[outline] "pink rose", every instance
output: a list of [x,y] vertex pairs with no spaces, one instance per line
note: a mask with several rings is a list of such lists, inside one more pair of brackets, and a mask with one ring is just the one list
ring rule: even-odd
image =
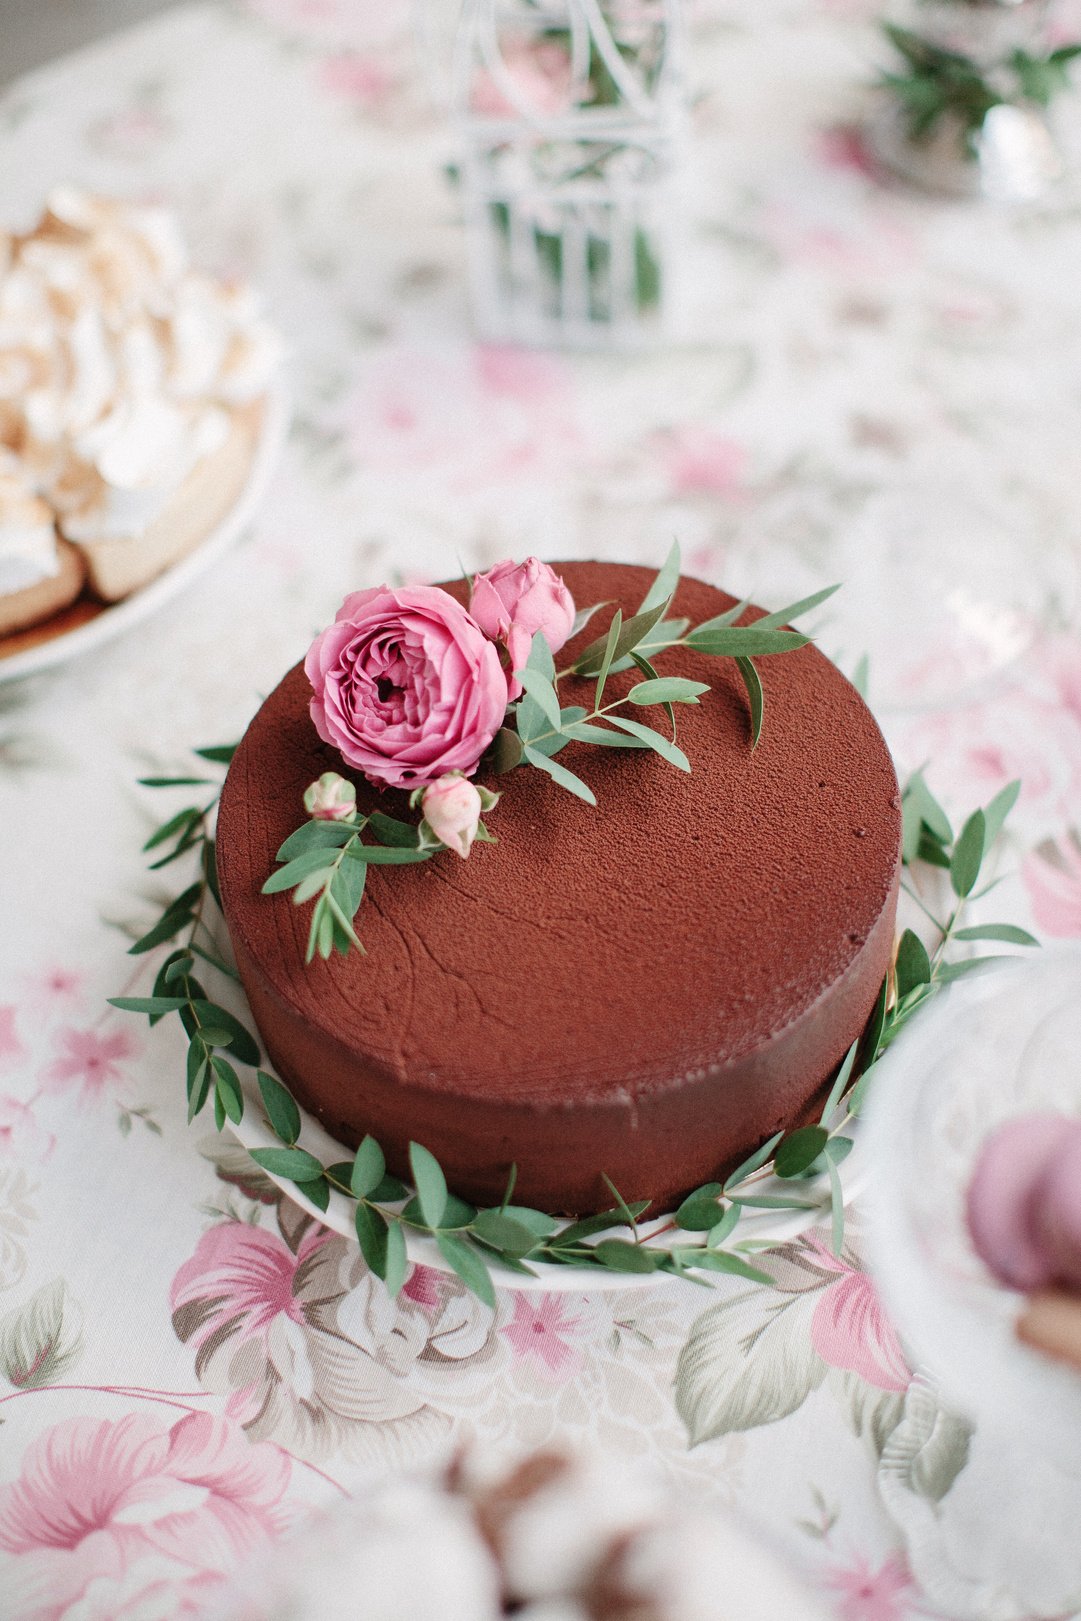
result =
[[347,596],[333,624],[316,638],[304,662],[314,693],[309,711],[319,736],[374,783],[404,788],[422,785],[453,769],[471,774],[501,724],[508,700],[507,682],[497,652],[470,614],[443,590],[432,586],[393,590],[385,586]]
[[356,810],[356,790],[352,784],[335,772],[326,772],[307,788],[303,797],[304,806],[312,819],[341,821],[354,819]]
[[482,812],[493,807],[499,796],[478,788],[458,772],[445,774],[424,790],[421,805],[427,825],[439,841],[466,859],[476,836]]
[[[528,659],[533,636],[541,630],[553,654],[560,650],[572,633],[575,616],[575,604],[562,579],[548,566],[532,555],[519,565],[507,560],[474,578],[470,607],[473,617],[487,636],[506,645],[512,672],[523,667]],[[508,679],[509,699],[516,699],[522,692],[521,684],[512,676]]]

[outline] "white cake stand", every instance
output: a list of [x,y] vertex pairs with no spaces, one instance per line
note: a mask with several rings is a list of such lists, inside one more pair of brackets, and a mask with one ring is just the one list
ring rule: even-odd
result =
[[[755,1194],[791,1196],[796,1188],[808,1207],[795,1210],[747,1209],[739,1222],[738,1240],[729,1246],[752,1263],[761,1249],[788,1242],[807,1229],[830,1219],[831,1199],[828,1177],[794,1183],[771,1178],[755,1186]],[[496,1286],[516,1291],[576,1294],[639,1290],[674,1280],[671,1272],[641,1274],[587,1270],[529,1260],[534,1276],[492,1266]],[[287,1197],[334,1232],[356,1243],[353,1202],[332,1188],[328,1209],[323,1213],[290,1180],[263,1171]],[[241,1123],[229,1128],[247,1150],[282,1147],[267,1121],[254,1076],[244,1085],[245,1109]],[[353,1152],[334,1139],[312,1115],[302,1110],[300,1144],[325,1164],[348,1157]],[[860,1191],[866,1180],[867,1155],[857,1124],[849,1131],[856,1144],[839,1170],[846,1204]],[[444,1272],[451,1270],[432,1237],[407,1229],[406,1240],[409,1261]],[[639,1223],[639,1231],[647,1238],[667,1222],[664,1215]],[[670,1234],[669,1239],[693,1241],[695,1234]],[[711,1274],[701,1272],[700,1277],[708,1283]]]

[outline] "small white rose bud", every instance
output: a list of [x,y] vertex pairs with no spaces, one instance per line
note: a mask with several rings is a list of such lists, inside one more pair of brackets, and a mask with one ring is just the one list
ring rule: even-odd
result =
[[326,772],[315,782],[309,785],[304,795],[304,806],[312,818],[319,820],[344,821],[353,819],[356,806],[356,790],[354,785],[335,772]]
[[481,795],[476,786],[459,772],[452,772],[443,775],[425,789],[421,803],[426,822],[438,839],[462,858],[467,858],[476,834],[483,807]]

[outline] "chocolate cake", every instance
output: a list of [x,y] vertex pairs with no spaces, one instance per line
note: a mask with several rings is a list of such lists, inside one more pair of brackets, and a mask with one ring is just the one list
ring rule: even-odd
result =
[[[284,894],[261,895],[279,846],[299,823],[304,788],[325,770],[343,771],[342,757],[318,738],[309,714],[310,686],[300,665],[289,672],[256,715],[231,765],[219,810],[218,859],[224,909],[245,990],[272,1063],[296,1096],[344,1144],[375,1135],[395,1173],[407,1174],[407,1144],[414,1139],[436,1154],[455,1193],[480,1202],[499,1201],[512,1163],[518,1170],[515,1200],[555,1212],[586,1213],[612,1204],[604,1172],[628,1200],[650,1198],[658,1211],[734,1166],[771,1134],[806,1118],[828,1077],[867,1021],[891,957],[899,870],[900,798],[892,761],[874,719],[854,688],[822,654],[810,647],[757,661],[767,700],[764,736],[752,752],[745,692],[734,662],[682,649],[660,657],[661,670],[711,684],[700,706],[679,708],[679,741],[693,765],[688,776],[652,754],[569,744],[559,759],[591,784],[599,805],[590,808],[533,768],[489,780],[504,796],[488,822],[500,842],[412,867],[370,867],[358,928],[368,952],[304,964],[308,912]],[[610,600],[632,614],[652,579],[648,569],[601,563],[556,564],[579,606]],[[682,579],[671,611],[698,623],[730,608],[733,599],[699,581]],[[360,807],[409,817],[404,794],[378,791],[355,779]],[[592,686],[562,681],[561,701],[578,702]],[[610,617],[606,608],[579,641],[591,640]]]

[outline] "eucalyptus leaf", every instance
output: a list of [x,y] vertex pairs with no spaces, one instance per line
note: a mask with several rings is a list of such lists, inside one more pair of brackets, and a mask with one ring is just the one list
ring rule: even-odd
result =
[[623,1240],[613,1238],[600,1240],[593,1248],[593,1254],[607,1269],[629,1273],[650,1273],[656,1271],[661,1263],[661,1256],[640,1245]]
[[808,1169],[824,1148],[828,1139],[828,1133],[820,1126],[807,1126],[784,1137],[777,1147],[774,1156],[774,1171],[778,1177],[786,1179],[798,1176]]
[[940,968],[936,976],[939,983],[944,985],[975,972],[1015,960],[1007,955],[993,954],[948,964]]
[[484,764],[493,774],[502,775],[514,769],[522,760],[523,746],[520,735],[506,727],[501,727],[497,732],[484,758]]
[[409,1158],[418,1200],[426,1225],[434,1230],[439,1228],[446,1208],[448,1190],[443,1172],[437,1161],[428,1149],[417,1143],[409,1143]]
[[1021,788],[1021,780],[1014,780],[1005,786],[992,800],[984,810],[985,828],[985,851],[990,850],[1000,834],[1006,820],[1017,801]]
[[310,1181],[322,1176],[323,1170],[321,1162],[307,1151],[295,1146],[291,1147],[254,1149],[249,1150],[250,1156],[259,1166],[273,1176],[278,1176],[294,1182]]
[[143,852],[148,852],[159,846],[174,835],[202,820],[204,812],[198,806],[189,806],[178,812],[155,830],[142,846]]
[[824,1123],[838,1105],[848,1085],[855,1065],[859,1044],[858,1040],[853,1042],[841,1063],[820,1117],[820,1125]]
[[227,1117],[235,1124],[240,1122],[243,1117],[244,1109],[243,1095],[239,1079],[235,1070],[227,1060],[216,1055],[211,1060],[216,1078],[218,1094]]
[[524,757],[531,765],[544,771],[560,786],[591,806],[596,806],[596,800],[590,788],[581,779],[554,760],[549,758],[528,744],[524,749]]
[[697,651],[716,656],[762,656],[792,652],[806,645],[809,639],[802,633],[777,629],[760,630],[757,623],[743,627],[735,626],[719,629],[695,628],[688,633],[686,644]]
[[992,924],[972,925],[954,932],[953,939],[957,941],[990,941],[1013,944],[1028,947],[1038,947],[1040,943],[1033,935],[1024,929],[1010,924]]
[[177,1011],[187,1005],[186,997],[151,996],[153,997],[115,997],[107,999],[108,1004],[122,1011],[151,1014],[161,1014]]
[[299,1137],[301,1130],[301,1118],[298,1106],[289,1092],[276,1077],[260,1069],[256,1075],[264,1107],[272,1128],[281,1141],[288,1146],[293,1146]]
[[978,878],[985,848],[986,823],[983,811],[977,808],[967,820],[955,844],[950,864],[950,882],[957,896],[963,899],[971,892]]
[[239,741],[231,744],[210,746],[198,748],[193,751],[199,757],[215,763],[230,764],[239,746]]
[[295,1183],[297,1190],[311,1202],[318,1210],[325,1212],[329,1205],[330,1188],[324,1175],[312,1180]]
[[735,661],[746,690],[750,712],[752,749],[756,748],[762,732],[765,705],[764,692],[760,676],[751,658],[740,654]]
[[496,1302],[494,1288],[488,1268],[480,1251],[465,1239],[455,1234],[440,1232],[436,1234],[436,1242],[442,1256],[471,1291],[485,1304],[493,1308]]
[[616,647],[622,631],[622,611],[617,606],[609,628],[600,657],[594,695],[594,710],[600,709],[606,683],[616,651]]
[[366,1135],[357,1150],[350,1172],[350,1185],[353,1195],[358,1199],[365,1199],[372,1195],[382,1182],[385,1174],[385,1159],[381,1147],[370,1135]]
[[711,1232],[721,1220],[721,1209],[718,1200],[721,1191],[720,1186],[716,1185],[716,1193],[708,1196],[703,1192],[693,1194],[683,1201],[676,1212],[674,1218],[678,1226],[683,1230],[697,1232]]
[[307,850],[276,870],[264,883],[261,892],[267,895],[290,889],[313,874],[321,873],[328,882],[331,870],[328,860],[328,850],[320,847]]
[[374,812],[367,818],[367,826],[381,844],[409,848],[416,847],[418,839],[418,827],[381,812]]
[[608,664],[627,655],[644,641],[649,631],[661,621],[668,606],[668,601],[662,601],[624,621],[618,609],[619,627],[614,640],[611,635],[611,628],[607,637],[599,639],[588,647],[575,663],[574,668],[577,673],[588,675],[599,672],[607,654]]
[[763,630],[787,626],[797,618],[819,606],[833,596],[840,588],[839,583],[835,583],[793,603],[784,608],[768,614],[755,622],[755,628]]
[[227,1010],[207,1000],[196,998],[190,1004],[200,1025],[207,1025],[226,1032],[231,1036],[231,1056],[246,1064],[256,1066],[260,1061],[260,1050],[253,1036],[239,1020]]
[[549,680],[536,670],[527,667],[515,672],[524,689],[539,706],[550,726],[558,731],[561,726],[559,701],[554,688]]
[[569,641],[575,639],[586,627],[595,614],[604,607],[610,605],[610,599],[592,605],[586,608],[580,609],[576,612]]
[[771,1137],[737,1167],[727,1178],[724,1184],[724,1192],[739,1185],[767,1162],[784,1135],[782,1130]]
[[388,1223],[382,1213],[368,1204],[362,1202],[357,1204],[354,1214],[354,1224],[363,1257],[371,1272],[382,1280],[386,1281],[388,1254]]
[[321,820],[312,820],[300,827],[284,841],[278,850],[276,858],[279,862],[287,862],[314,849],[328,850],[342,846],[357,832],[357,824],[337,821]]
[[700,694],[710,690],[709,684],[678,677],[661,677],[645,680],[632,687],[628,695],[630,701],[638,705],[648,705],[668,703],[698,703]]
[[895,967],[897,994],[900,999],[912,990],[931,981],[932,971],[928,953],[919,937],[910,929],[905,929],[898,947]]
[[391,1298],[395,1298],[402,1288],[409,1270],[409,1264],[404,1230],[397,1222],[393,1222],[388,1229],[386,1248],[386,1267],[384,1282]]
[[654,751],[667,761],[685,772],[690,772],[690,763],[685,753],[662,734],[643,724],[622,716],[612,714],[607,717],[611,724],[642,740]]
[[709,1249],[692,1251],[693,1264],[701,1269],[738,1276],[759,1284],[774,1286],[775,1281],[770,1275],[730,1252]]
[[641,739],[586,722],[577,722],[566,726],[566,735],[573,740],[596,746],[629,749],[645,749],[651,746]]
[[429,860],[434,850],[427,849],[365,844],[358,842],[345,847],[343,860],[363,862],[367,865],[386,866],[418,864]]
[[491,1209],[478,1212],[472,1224],[472,1230],[477,1237],[496,1250],[519,1260],[537,1247],[540,1238],[528,1227],[500,1210]]
[[680,577],[681,559],[679,541],[674,541],[666,558],[639,607],[639,614],[647,612],[661,604],[666,607],[670,602],[674,594]]

